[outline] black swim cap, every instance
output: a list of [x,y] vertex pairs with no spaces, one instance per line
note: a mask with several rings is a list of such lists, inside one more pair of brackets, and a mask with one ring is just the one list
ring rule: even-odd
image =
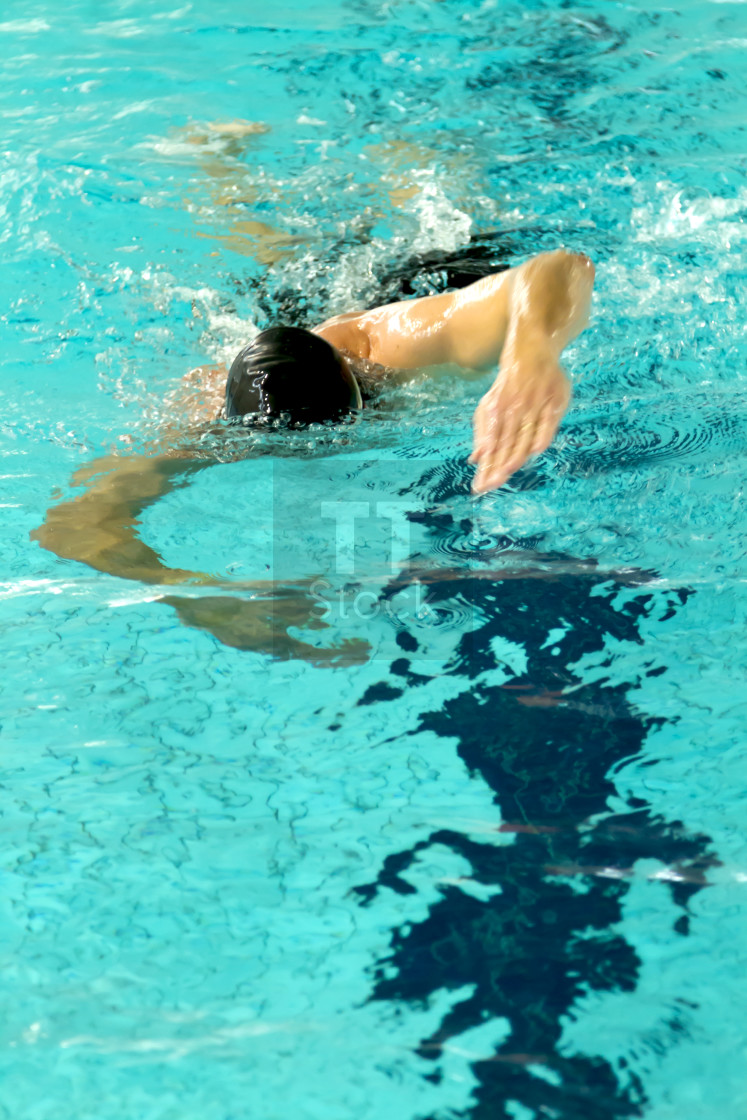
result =
[[359,387],[347,364],[336,349],[320,337],[304,329],[285,327],[275,327],[261,332],[234,360],[227,379],[224,411],[226,418],[252,416],[271,418],[285,416],[293,421],[306,423],[340,418],[351,410],[363,407]]

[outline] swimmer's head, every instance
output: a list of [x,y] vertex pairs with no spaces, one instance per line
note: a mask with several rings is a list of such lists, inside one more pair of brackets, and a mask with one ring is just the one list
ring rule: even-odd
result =
[[339,419],[362,406],[360,390],[347,362],[336,349],[320,337],[306,330],[289,327],[275,327],[259,333],[252,343],[239,353],[231,366],[227,380],[224,411],[226,418],[287,419],[294,423],[308,423]]

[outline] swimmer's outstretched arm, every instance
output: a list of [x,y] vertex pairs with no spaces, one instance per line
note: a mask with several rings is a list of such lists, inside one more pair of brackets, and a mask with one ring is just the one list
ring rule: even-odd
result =
[[418,369],[451,363],[467,369],[487,369],[498,364],[497,380],[480,402],[474,415],[474,446],[471,460],[478,466],[472,489],[480,493],[500,486],[530,457],[549,446],[571,398],[570,384],[558,360],[563,349],[587,324],[595,268],[587,256],[558,251],[535,257],[519,267],[481,279],[459,291],[399,303],[357,314],[341,316],[321,325],[316,331],[340,349],[388,367]]
[[63,559],[79,561],[93,568],[119,577],[152,584],[210,583],[207,574],[166,567],[156,553],[137,534],[138,518],[145,509],[174,488],[186,484],[191,475],[211,465],[212,460],[187,460],[165,455],[122,457],[111,455],[99,459],[76,472],[71,479],[72,485],[85,487],[80,494],[49,509],[43,524],[31,532],[31,538]]
[[273,580],[231,583],[205,573],[168,567],[138,535],[138,519],[145,509],[174,489],[187,484],[192,475],[216,463],[213,459],[164,455],[121,457],[112,455],[98,459],[73,475],[72,484],[84,487],[81,494],[48,509],[44,523],[30,534],[40,545],[62,558],[82,562],[95,569],[122,578],[159,586],[188,584],[214,587],[220,592],[241,590],[252,594],[251,598],[222,593],[192,597],[164,594],[157,600],[174,607],[185,625],[209,631],[227,646],[267,653],[280,659],[299,658],[318,665],[365,660],[369,648],[361,641],[351,641],[338,648],[318,648],[288,635],[288,626],[319,628],[323,625],[313,614],[318,602],[304,592],[305,584],[283,585]]

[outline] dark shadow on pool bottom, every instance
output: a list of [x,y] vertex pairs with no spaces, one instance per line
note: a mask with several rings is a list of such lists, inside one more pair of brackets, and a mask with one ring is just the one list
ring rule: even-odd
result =
[[[634,991],[641,962],[618,928],[635,861],[654,858],[679,871],[680,879],[668,884],[674,907],[672,937],[688,934],[688,899],[704,885],[704,871],[715,863],[705,837],[688,835],[679,822],[659,819],[645,802],[632,798],[624,811],[609,813],[608,798],[619,795],[612,776],[619,765],[638,755],[654,720],[642,718],[626,698],[631,685],[589,684],[561,700],[557,693],[580,683],[569,666],[615,639],[642,644],[639,621],[652,612],[665,622],[692,592],[650,590],[651,573],[610,573],[564,556],[534,564],[530,554],[510,572],[439,573],[430,583],[431,603],[463,596],[484,621],[460,640],[451,672],[464,678],[464,691],[435,710],[423,709],[417,730],[457,739],[460,757],[493,788],[511,843],[478,842],[448,828],[435,831],[425,840],[388,858],[375,882],[358,887],[361,904],[370,906],[383,886],[405,895],[416,891],[402,876],[422,850],[441,844],[468,860],[474,881],[499,886],[501,892],[484,902],[448,885],[424,921],[405,925],[392,933],[391,954],[377,966],[372,999],[420,1004],[440,990],[474,986],[474,994],[451,1009],[436,1031],[420,1043],[420,1056],[436,1061],[448,1040],[497,1017],[507,1019],[511,1031],[492,1057],[472,1065],[480,1084],[465,1115],[475,1120],[509,1120],[515,1101],[537,1117],[596,1120],[643,1115],[645,1090],[623,1058],[616,1068],[602,1056],[565,1056],[559,1052],[563,1021],[586,991]],[[478,681],[497,664],[490,643],[500,637],[522,646],[526,652],[527,671],[500,686]],[[429,678],[414,672],[405,651],[416,653],[413,635],[400,634],[403,657],[391,665],[391,675],[410,687],[426,685]],[[664,1045],[674,1044],[690,1006],[663,1010]],[[401,693],[390,677],[364,695],[362,703],[386,702]],[[643,648],[640,671],[653,675],[667,671]],[[548,644],[548,634],[563,618],[572,624],[563,637]],[[531,1065],[543,1065],[545,1078],[532,1072]],[[429,1079],[441,1080],[437,1063]],[[436,533],[447,530],[440,515]]]

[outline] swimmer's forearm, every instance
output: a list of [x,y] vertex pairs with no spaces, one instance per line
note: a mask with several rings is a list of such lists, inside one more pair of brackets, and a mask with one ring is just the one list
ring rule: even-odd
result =
[[517,269],[513,278],[505,343],[501,354],[498,374],[492,387],[480,401],[474,417],[474,445],[470,461],[478,466],[472,487],[474,492],[482,493],[499,487],[532,456],[539,454],[550,445],[571,398],[570,383],[558,359],[566,344],[587,325],[594,270],[591,260],[583,256],[557,252],[535,258]]

